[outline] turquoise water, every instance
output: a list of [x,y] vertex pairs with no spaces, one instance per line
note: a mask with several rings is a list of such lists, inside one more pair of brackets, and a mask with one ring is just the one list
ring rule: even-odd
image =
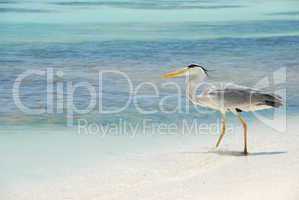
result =
[[[67,128],[67,112],[35,115],[29,115],[20,111],[13,100],[12,87],[18,75],[27,70],[43,70],[50,68],[64,73],[63,77],[55,78],[55,84],[59,83],[64,84],[70,81],[74,83],[87,82],[98,88],[98,72],[102,70],[119,70],[126,73],[132,81],[134,86],[143,82],[150,82],[158,86],[160,93],[159,97],[140,98],[139,103],[145,109],[158,108],[160,99],[175,92],[161,86],[167,81],[161,79],[161,74],[173,69],[181,67],[192,62],[201,63],[211,70],[210,78],[216,81],[233,82],[253,87],[256,82],[282,68],[286,68],[287,80],[282,86],[287,89],[287,115],[297,115],[299,110],[299,80],[299,2],[295,0],[251,1],[231,1],[227,0],[201,1],[171,1],[157,0],[149,2],[144,0],[112,1],[40,1],[0,0],[0,95],[1,153],[6,152],[5,157],[0,161],[2,169],[8,173],[0,180],[22,179],[22,181],[42,177],[51,171],[64,173],[53,164],[59,162],[68,169],[70,164],[80,166],[79,160],[89,161],[83,155],[90,155],[90,160],[99,159],[112,152],[117,156],[119,152],[132,152],[134,144],[137,149],[147,143],[145,139],[138,139],[138,142],[123,142],[116,139],[96,140],[72,136],[76,135],[76,131]],[[125,111],[115,114],[102,114],[94,110],[85,115],[75,114],[75,119],[83,118],[93,122],[104,124],[114,123],[121,119],[127,122],[136,123],[145,118],[150,119],[154,122],[179,123],[182,119],[191,120],[195,117],[203,122],[214,122],[218,116],[203,108],[198,113],[191,104],[189,113],[185,108],[180,112],[169,114],[160,112],[146,115],[141,115],[131,103]],[[35,76],[27,79],[21,89],[21,99],[29,108],[46,108],[46,81],[44,77]],[[125,103],[130,93],[124,80],[112,76],[105,79],[103,87],[103,107],[107,109],[117,107]],[[89,101],[89,94],[83,90],[78,90],[74,97],[77,107],[86,107]],[[168,109],[172,110],[179,97],[181,105],[186,105],[184,93],[169,99]],[[150,87],[141,91],[143,95],[153,94]],[[82,151],[76,148],[83,144],[92,146]],[[39,166],[45,167],[45,171],[34,172]],[[177,80],[182,89],[184,89],[184,80]],[[59,136],[59,132],[64,132],[63,136]],[[75,155],[80,155],[78,160]]]
[[[283,86],[287,88],[288,104],[290,113],[297,111],[298,93],[297,81],[299,28],[299,5],[297,1],[273,1],[269,2],[251,1],[189,1],[185,2],[175,1],[55,1],[0,1],[0,58],[1,70],[0,103],[5,106],[0,108],[0,120],[2,125],[31,124],[35,125],[46,124],[66,125],[66,113],[35,115],[28,115],[23,113],[16,107],[12,97],[12,87],[18,75],[27,70],[53,68],[64,73],[64,77],[54,81],[65,84],[67,81],[80,82],[86,81],[98,88],[98,72],[102,70],[119,70],[126,73],[136,87],[138,83],[149,81],[157,85],[162,94],[157,98],[140,99],[140,104],[145,108],[157,108],[160,99],[172,93],[161,87],[162,82],[161,74],[174,68],[178,68],[191,62],[200,63],[215,71],[210,73],[212,80],[238,83],[251,86],[263,77],[269,75],[282,67],[287,68],[287,83]],[[35,76],[28,79],[21,89],[21,97],[27,106],[33,108],[46,108],[46,83],[44,77]],[[129,95],[128,87],[124,86],[124,82],[115,83],[115,77],[107,77],[103,89],[103,107],[107,109],[124,105]],[[107,123],[122,118],[129,121],[135,121],[142,117],[131,103],[126,112],[115,115],[102,115],[95,111],[83,116],[89,120]],[[148,117],[156,121],[164,120],[169,122],[183,118],[192,119],[194,115],[185,112],[168,115],[159,112]],[[89,103],[87,92],[79,90],[74,97],[76,105],[83,108]],[[175,100],[175,96],[169,103],[170,110]],[[207,118],[206,114],[200,114],[199,117]],[[179,82],[183,88],[183,81]],[[182,96],[183,106],[185,100]]]

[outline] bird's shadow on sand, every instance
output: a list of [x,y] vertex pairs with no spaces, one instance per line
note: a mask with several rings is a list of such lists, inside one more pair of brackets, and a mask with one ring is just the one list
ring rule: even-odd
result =
[[234,156],[238,157],[245,156],[268,156],[273,155],[284,154],[288,152],[286,151],[278,151],[260,152],[254,152],[250,153],[250,152],[247,154],[242,153],[244,152],[236,151],[221,151],[213,150],[215,151],[198,152],[183,152],[181,153],[190,154],[194,153],[207,154],[216,154],[222,156]]

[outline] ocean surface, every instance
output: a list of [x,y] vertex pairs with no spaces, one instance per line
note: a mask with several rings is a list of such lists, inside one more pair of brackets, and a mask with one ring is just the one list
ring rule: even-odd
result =
[[[0,0],[0,150],[1,154],[0,169],[0,185],[9,183],[16,184],[20,181],[34,180],[65,172],[57,167],[57,163],[61,163],[63,169],[69,169],[69,165],[78,166],[91,160],[100,159],[108,155],[120,156],[125,153],[155,146],[161,147],[166,144],[162,142],[170,139],[142,139],[131,140],[124,136],[111,138],[79,136],[75,127],[68,127],[69,114],[67,110],[68,101],[67,84],[87,83],[95,89],[90,92],[83,88],[76,90],[72,100],[78,109],[86,108],[90,102],[91,93],[97,96],[101,87],[101,99],[97,99],[95,107],[90,112],[82,114],[74,112],[71,116],[75,126],[79,119],[85,119],[90,123],[106,125],[122,122],[137,124],[146,118],[155,123],[180,123],[183,119],[190,121],[195,118],[203,122],[212,123],[220,116],[216,113],[204,108],[196,108],[186,102],[183,79],[173,80],[180,85],[182,93],[176,94],[174,88],[162,86],[168,81],[161,78],[163,73],[185,66],[190,63],[198,63],[204,65],[209,71],[210,80],[218,82],[232,82],[254,88],[265,77],[273,80],[275,72],[285,79],[279,83],[278,88],[286,91],[287,116],[297,116],[299,111],[299,1],[295,0],[252,1],[230,0],[190,0],[186,1],[168,0],[117,0],[109,1],[95,0],[91,1],[53,0],[40,1],[34,0]],[[41,71],[53,70],[53,91],[46,90],[48,81],[45,75],[32,75],[25,78],[20,85],[19,97],[26,107],[33,109],[46,109],[49,96],[53,97],[55,111],[38,114],[25,113],[15,104],[13,88],[18,77],[29,70]],[[137,104],[145,110],[158,111],[144,115],[139,112],[132,100],[123,112],[111,114],[99,113],[99,104],[103,110],[116,109],[125,105],[129,98],[138,96]],[[104,76],[102,85],[99,81],[99,72],[106,70],[124,72],[132,84],[134,90],[130,92],[128,82],[123,76],[112,74]],[[159,110],[159,103],[165,97],[169,97],[164,105],[167,110],[172,111],[177,104],[182,107],[179,112],[166,113]],[[138,94],[134,93],[141,83],[151,83],[139,90]],[[56,111],[58,94],[61,98],[60,112]],[[160,95],[155,95],[152,85],[156,86]],[[272,111],[263,111],[266,116]],[[55,90],[61,86],[61,90]]]

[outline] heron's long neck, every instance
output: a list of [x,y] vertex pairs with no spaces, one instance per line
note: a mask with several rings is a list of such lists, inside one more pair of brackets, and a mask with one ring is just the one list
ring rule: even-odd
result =
[[209,88],[206,87],[208,87],[206,83],[205,85],[207,78],[207,76],[203,77],[191,77],[187,82],[187,95],[190,101],[195,104],[200,104],[200,97],[199,99],[197,93],[201,94]]

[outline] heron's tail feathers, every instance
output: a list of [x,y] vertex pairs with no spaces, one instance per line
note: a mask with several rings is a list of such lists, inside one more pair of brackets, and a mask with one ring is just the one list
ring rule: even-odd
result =
[[277,95],[271,94],[265,94],[263,95],[264,99],[263,97],[263,102],[265,105],[277,108],[283,105],[283,102],[281,97]]

